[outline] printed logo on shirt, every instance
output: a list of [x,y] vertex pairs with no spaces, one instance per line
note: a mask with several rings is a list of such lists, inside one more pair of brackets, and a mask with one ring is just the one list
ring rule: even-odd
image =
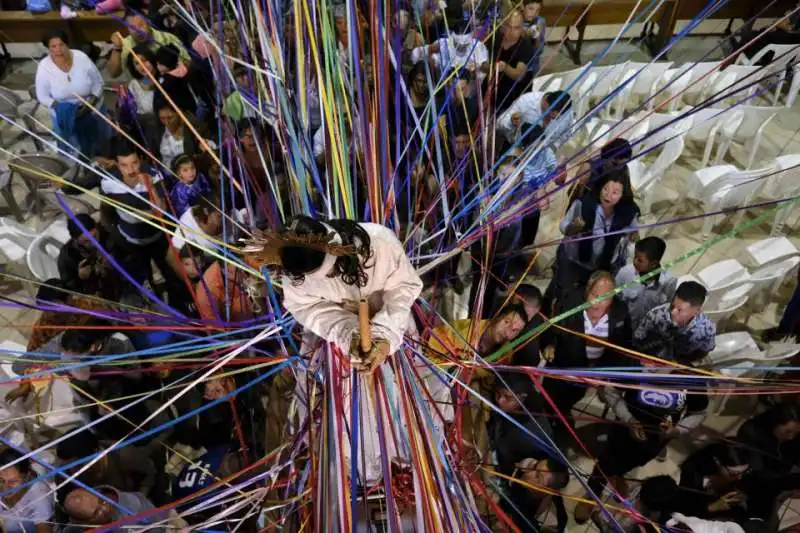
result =
[[637,398],[642,404],[666,410],[675,410],[682,409],[685,402],[686,397],[685,393],[681,393],[652,390],[638,391]]

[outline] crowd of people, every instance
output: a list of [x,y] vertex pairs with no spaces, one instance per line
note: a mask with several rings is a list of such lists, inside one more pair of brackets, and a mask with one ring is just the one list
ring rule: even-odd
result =
[[[86,165],[65,194],[98,190],[104,199],[98,216],[68,213],[69,239],[58,257],[59,277],[43,283],[35,299],[42,313],[14,370],[21,380],[6,397],[7,404],[33,415],[54,381],[67,381],[82,422],[66,427],[37,426],[21,445],[9,445],[0,454],[1,515],[7,532],[80,531],[88,527],[124,528],[133,522],[159,532],[177,520],[199,525],[220,509],[180,513],[210,495],[210,487],[252,477],[268,467],[262,459],[321,416],[308,386],[330,361],[313,350],[321,338],[350,356],[353,371],[366,376],[408,353],[403,342],[424,347],[419,353],[451,370],[449,383],[417,360],[413,370],[429,390],[429,414],[457,459],[488,464],[502,479],[493,483],[478,510],[494,530],[542,531],[544,514],[554,507],[560,532],[569,520],[561,490],[576,476],[587,490],[573,514],[579,524],[591,519],[603,532],[662,526],[699,532],[723,523],[737,531],[776,531],[778,503],[798,486],[800,411],[788,399],[747,420],[736,432],[696,451],[680,464],[680,476],[631,479],[631,471],[663,456],[670,442],[692,434],[709,415],[705,360],[715,347],[716,325],[702,312],[707,290],[697,282],[681,282],[660,265],[668,244],[657,236],[638,236],[639,215],[626,165],[633,153],[628,141],[617,137],[581,164],[577,179],[567,181],[562,148],[573,133],[575,115],[568,91],[531,92],[546,40],[541,0],[525,0],[519,9],[447,2],[447,8],[400,9],[393,15],[389,46],[396,63],[388,77],[391,117],[358,117],[359,107],[342,124],[329,124],[314,69],[285,71],[288,103],[270,89],[264,69],[228,61],[242,55],[234,21],[224,21],[224,46],[214,46],[196,29],[156,9],[147,17],[126,1],[127,36],[113,34],[107,76],[122,77],[114,109],[105,106],[103,77],[95,63],[57,30],[42,37],[48,51],[36,73],[36,98],[51,111],[60,149]],[[401,240],[418,243],[447,215],[431,206],[484,201],[499,191],[512,219],[462,253],[471,255],[471,271],[459,270],[458,254],[418,277]],[[248,346],[251,357],[301,356],[304,366],[272,375],[263,367],[227,366],[194,383],[199,365],[171,363],[205,337],[217,339],[206,351],[220,357],[219,338],[241,344],[256,334],[250,326],[284,318],[284,309],[298,322],[292,333]],[[554,189],[565,183],[570,204],[558,226],[563,236],[546,292],[524,282],[529,261],[522,251],[535,242],[540,219]],[[392,217],[379,226],[363,168],[364,136],[354,132],[385,120],[394,160]],[[586,451],[576,432],[576,408],[594,385],[609,411],[593,471],[578,472],[558,450]],[[339,164],[351,165],[355,220],[301,216],[309,210],[295,170],[299,160],[312,177],[311,207],[325,213]],[[365,9],[335,5],[331,14],[340,68],[347,71],[355,25],[366,25]],[[444,322],[414,303],[426,289],[435,308],[442,287],[470,295],[470,319]],[[240,246],[257,228],[268,232],[261,246],[278,250],[283,284],[272,286],[261,267],[277,264]],[[380,483],[383,449],[368,438],[356,460],[365,485]],[[639,369],[618,382],[581,379],[582,372],[613,366]],[[374,343],[365,351],[360,343],[357,301],[367,298]],[[363,58],[363,78],[348,71],[343,79],[375,94],[374,56]],[[250,532],[263,527],[263,516],[234,511],[223,526]],[[473,219],[451,221],[438,249],[448,249]],[[335,158],[343,136],[351,139],[352,162]],[[286,124],[302,125],[301,144],[288,145]],[[54,442],[54,462],[29,451]],[[472,401],[464,381],[493,405]],[[481,361],[484,368],[465,372],[462,361]],[[367,421],[380,420],[380,413],[364,407]],[[135,442],[108,450],[110,444],[133,437]],[[499,353],[502,372],[486,362]],[[290,36],[295,15],[288,14],[285,31]],[[200,1],[197,17],[211,16]]]

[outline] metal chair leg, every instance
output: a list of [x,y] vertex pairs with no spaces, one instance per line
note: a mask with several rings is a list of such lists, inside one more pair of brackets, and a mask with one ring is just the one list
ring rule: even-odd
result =
[[11,189],[11,184],[10,184],[1,190],[0,189],[0,194],[3,198],[6,203],[8,208],[15,217],[19,222],[23,222],[24,218],[23,214],[15,198]]

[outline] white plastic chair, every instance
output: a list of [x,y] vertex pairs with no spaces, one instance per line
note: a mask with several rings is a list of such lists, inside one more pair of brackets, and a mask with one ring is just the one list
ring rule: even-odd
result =
[[772,44],[763,48],[751,58],[749,58],[744,54],[740,54],[736,62],[743,65],[756,65],[770,52],[774,53],[773,58],[773,62],[782,60],[784,58],[791,60],[797,53],[793,54],[800,46],[797,44],[782,45]]
[[746,304],[753,289],[753,283],[743,283],[737,287],[724,293],[717,303],[715,308],[708,308],[704,305],[703,313],[710,319],[717,325],[717,331],[722,331],[724,325],[732,315]]
[[13,360],[26,352],[26,346],[11,340],[5,340],[0,343],[0,358],[2,358],[2,362],[0,362],[0,367],[6,376],[11,379],[15,379],[19,377],[13,370]]
[[701,169],[708,166],[714,146],[724,135],[731,137],[743,119],[743,111],[706,108],[702,108],[697,110],[692,110],[689,116],[692,120],[691,125],[685,132],[685,141],[700,143],[704,144],[703,157],[700,164]]
[[683,102],[691,105],[699,100],[703,100],[706,91],[709,84],[714,78],[714,74],[721,64],[715,60],[710,62],[702,62],[694,64],[690,68],[690,77],[685,90],[682,95]]
[[714,73],[708,85],[706,97],[715,99],[724,95],[724,99],[714,103],[715,108],[725,105],[732,105],[738,102],[743,104],[752,105],[756,103],[751,97],[759,90],[759,80],[764,79],[764,73],[760,66],[731,65],[722,70]]
[[[788,108],[792,107],[800,90],[800,62],[792,68],[793,75],[791,84],[786,96],[785,105]],[[780,96],[779,94],[777,99],[773,100],[773,105],[778,105]]]
[[30,237],[22,236],[13,231],[11,231],[6,228],[0,227],[0,252],[6,257],[9,262],[17,263],[25,259],[28,246],[31,241]]
[[[589,71],[591,68],[590,64],[585,66],[567,71],[553,74],[553,79],[548,86],[548,90],[556,90],[551,88],[551,84],[558,82],[560,85],[560,90],[568,91],[571,92],[576,90],[581,85],[588,74],[584,74],[585,71]],[[580,81],[575,82],[580,76]]]
[[591,88],[589,95],[590,103],[595,104],[602,102],[603,107],[599,115],[610,118],[612,109],[616,109],[618,112],[617,118],[622,118],[618,115],[622,110],[621,99],[621,92],[616,94],[611,100],[604,101],[618,86],[619,80],[626,71],[627,63],[623,63],[614,65],[595,67],[592,69],[592,73],[597,75],[596,83]]
[[40,281],[45,281],[49,279],[59,277],[59,274],[57,261],[60,250],[63,244],[54,237],[45,233],[35,239],[26,252],[26,259],[28,268],[33,276]]
[[586,137],[586,142],[591,144],[594,150],[598,150],[613,138],[620,137],[627,139],[631,142],[634,154],[637,154],[637,145],[635,141],[645,136],[649,128],[649,119],[645,118],[641,119],[635,117],[626,120],[618,121],[614,119],[603,119],[593,118],[588,121],[585,128],[587,132]]
[[752,336],[746,332],[740,331],[717,335],[715,339],[715,348],[708,356],[710,363],[715,366],[729,364],[738,361],[745,361],[750,360],[754,357],[759,357],[762,353]]
[[691,69],[687,70],[682,67],[678,68],[669,69],[665,72],[663,82],[664,86],[661,93],[662,99],[669,102],[666,109],[669,113],[676,110],[681,102],[683,92],[687,89],[692,77],[692,73]]
[[532,85],[532,92],[546,92],[545,89],[550,90],[559,90],[557,89],[550,89],[549,86],[554,79],[554,74],[544,74],[546,75],[536,76],[534,79]]
[[0,233],[11,233],[23,237],[34,239],[39,233],[27,226],[11,218],[5,217],[0,217]]
[[745,54],[741,54],[737,60],[740,64],[747,65],[757,65],[770,51],[774,54],[772,60],[763,70],[760,77],[765,78],[765,82],[771,85],[772,95],[771,101],[772,105],[777,105],[785,83],[787,66],[789,67],[795,63],[800,55],[800,45],[796,44],[784,45],[773,44],[765,47],[751,58],[747,58]]
[[763,297],[767,294],[775,294],[785,279],[795,272],[800,262],[800,256],[795,255],[784,259],[780,261],[771,263],[751,273],[750,279],[754,286],[754,293],[758,295],[760,303],[763,301]]
[[759,358],[754,358],[753,361],[760,363],[776,363],[790,359],[799,353],[800,353],[800,344],[789,342],[774,342],[767,345],[766,349]]
[[[629,62],[627,66],[628,68],[619,83],[627,83],[631,85],[630,90],[626,92],[625,105],[626,110],[630,107],[630,101],[632,96],[644,99],[656,94],[660,86],[662,86],[666,71],[671,68],[673,62],[661,62],[651,63]],[[645,107],[651,110],[656,101],[652,97]]]
[[736,301],[748,293],[752,286],[748,287],[748,291],[734,293],[730,291],[750,283],[750,276],[747,270],[736,259],[728,259],[713,264],[703,269],[695,275],[699,283],[705,286],[708,291],[704,307],[711,310],[727,306],[727,304],[719,305],[724,301]]
[[726,132],[720,145],[714,164],[721,164],[728,151],[733,140],[742,143],[749,152],[745,168],[750,169],[753,164],[762,140],[765,129],[778,113],[784,110],[780,107],[764,107],[744,105],[738,105],[734,109],[742,112],[740,125],[732,132]]
[[[766,179],[765,187],[759,192],[759,196],[769,200],[776,200],[797,197],[800,193],[800,154],[778,156],[775,161],[776,172]],[[781,234],[785,224],[792,212],[796,208],[796,204],[782,206],[776,211],[771,230],[773,236]]]
[[598,79],[598,74],[592,70],[573,87],[571,94],[575,116],[578,119],[582,118],[585,114],[586,110],[589,106],[591,95]]
[[650,214],[653,195],[649,191],[661,180],[668,169],[680,156],[684,149],[684,136],[672,128],[664,128],[647,139],[645,147],[652,143],[655,148],[661,142],[660,152],[654,162],[645,168],[644,172],[635,183],[631,176],[631,184],[635,193],[642,201],[643,214]]
[[[700,203],[706,213],[744,206],[750,204],[760,188],[764,185],[764,177],[775,171],[772,166],[754,170],[738,170],[734,165],[721,165],[700,170],[693,173],[693,184],[689,187],[688,194]],[[717,218],[726,214],[721,213],[717,215],[708,215],[704,216],[702,233],[703,238],[707,238],[711,231]],[[738,224],[744,216],[744,210],[740,209],[736,215],[734,223]]]
[[800,251],[787,237],[770,237],[754,243],[746,247],[745,251],[747,255],[747,263],[755,269],[759,269],[780,262],[793,256],[800,255]]

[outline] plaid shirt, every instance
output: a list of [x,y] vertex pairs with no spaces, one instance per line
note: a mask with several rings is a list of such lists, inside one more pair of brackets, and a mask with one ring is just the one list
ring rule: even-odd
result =
[[680,360],[695,352],[709,352],[714,350],[716,330],[715,324],[702,312],[695,317],[686,327],[677,326],[672,320],[670,314],[671,303],[666,303],[650,310],[645,316],[634,332],[633,341],[634,348],[645,353],[673,360]]

